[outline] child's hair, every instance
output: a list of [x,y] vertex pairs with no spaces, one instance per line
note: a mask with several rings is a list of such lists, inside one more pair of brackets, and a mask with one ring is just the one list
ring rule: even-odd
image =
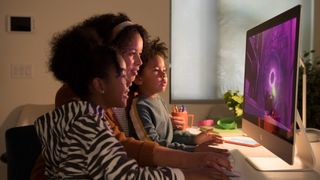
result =
[[162,58],[166,60],[168,58],[167,54],[168,48],[167,48],[165,43],[160,41],[159,37],[147,43],[145,47],[144,46],[142,54],[141,56],[142,64],[139,69],[138,74],[140,74],[142,73],[144,68],[149,61],[151,59],[156,56],[161,56]]
[[51,56],[49,60],[49,68],[57,79],[68,84],[78,97],[83,98],[90,96],[89,86],[90,82],[97,77],[102,78],[106,78],[110,75],[108,73],[111,67],[115,67],[119,76],[120,74],[120,67],[117,60],[117,55],[115,50],[103,44],[102,40],[94,29],[75,26],[54,37],[51,43],[52,47],[51,52]]

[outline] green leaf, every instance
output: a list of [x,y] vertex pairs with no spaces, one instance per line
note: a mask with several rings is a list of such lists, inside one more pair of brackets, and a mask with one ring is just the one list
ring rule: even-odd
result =
[[241,104],[239,103],[243,103],[243,97],[238,95],[237,96],[233,96],[232,99],[238,103]]

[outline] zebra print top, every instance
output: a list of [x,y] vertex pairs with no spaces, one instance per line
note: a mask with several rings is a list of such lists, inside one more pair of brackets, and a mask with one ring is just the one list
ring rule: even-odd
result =
[[180,169],[169,168],[165,167],[140,167],[134,159],[129,159],[123,147],[118,140],[114,138],[107,122],[104,118],[104,111],[100,106],[96,106],[84,101],[74,101],[59,107],[53,111],[45,114],[37,119],[35,123],[36,130],[42,144],[42,153],[46,163],[45,173],[49,179],[184,179],[184,176]]

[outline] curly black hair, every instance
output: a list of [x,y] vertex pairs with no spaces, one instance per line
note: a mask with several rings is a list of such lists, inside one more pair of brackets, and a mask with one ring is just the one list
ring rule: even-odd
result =
[[97,33],[94,29],[75,26],[60,34],[56,35],[51,42],[52,49],[51,50],[51,56],[49,60],[49,68],[57,79],[68,84],[75,93],[81,98],[87,98],[90,94],[89,85],[95,77],[105,78],[109,77],[108,73],[111,67],[115,67],[119,76],[120,74],[120,67],[117,60],[117,55],[115,50],[105,45],[101,37]]
[[[113,29],[119,24],[126,21],[130,21],[130,18],[126,15],[122,13],[115,14],[109,13],[108,14],[96,15],[89,18],[65,31],[64,33],[56,35],[53,39],[51,44],[52,48],[51,53],[51,57],[49,61],[49,70],[53,72],[55,77],[59,80],[69,85],[79,97],[84,97],[89,95],[88,83],[89,83],[93,76],[102,77],[103,73],[101,68],[106,66],[95,66],[95,64],[89,65],[89,62],[93,63],[97,63],[99,58],[102,58],[102,55],[108,56],[108,58],[115,58],[114,52],[104,52],[107,54],[103,54],[103,49],[107,49],[107,47],[113,47],[121,52],[136,33],[138,32],[142,38],[144,43],[147,43],[149,36],[146,30],[141,25],[135,24],[126,27],[119,32],[116,37],[112,37]],[[74,69],[81,73],[70,74]],[[82,62],[78,59],[84,60]],[[121,71],[118,68],[117,71]],[[92,60],[90,61],[89,56]]]
[[146,31],[144,27],[138,24],[134,24],[126,27],[119,32],[116,36],[117,37],[112,37],[112,34],[115,27],[121,23],[127,21],[131,21],[129,17],[125,14],[124,13],[120,13],[116,14],[108,13],[109,14],[97,15],[92,17],[84,21],[82,24],[83,27],[89,27],[95,29],[100,37],[103,39],[103,43],[113,46],[119,50],[121,50],[127,47],[125,47],[135,34],[135,33],[139,33],[142,38],[144,43],[148,41],[149,37],[149,35],[147,31]]
[[141,74],[145,66],[149,61],[151,59],[155,57],[156,56],[160,56],[164,59],[166,60],[168,58],[167,51],[168,53],[168,49],[165,43],[160,41],[160,38],[158,37],[153,40],[146,43],[144,47],[143,51],[141,55],[142,64],[140,67],[138,74]]

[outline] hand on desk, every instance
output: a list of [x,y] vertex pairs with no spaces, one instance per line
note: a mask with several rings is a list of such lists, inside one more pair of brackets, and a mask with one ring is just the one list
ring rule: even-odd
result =
[[216,148],[212,146],[215,146],[223,143],[223,140],[221,136],[213,133],[212,130],[207,130],[209,131],[202,132],[195,137],[195,143],[198,144],[198,145],[195,150],[197,152],[212,152],[221,154],[225,156],[229,156],[230,154],[227,149]]
[[[225,175],[228,177],[240,177],[240,172],[235,169],[234,168],[234,163],[235,163],[233,158],[232,155],[229,154],[229,155],[219,153],[215,155],[214,155],[213,159],[207,158],[207,167],[213,168],[216,171]],[[212,156],[210,157],[212,158]],[[226,159],[227,157],[227,161]]]
[[223,142],[223,140],[221,136],[213,133],[212,130],[208,130],[204,132],[202,132],[199,134],[195,136],[195,144],[199,145],[205,143],[209,143],[214,145],[217,144],[222,144]]
[[228,156],[224,154],[211,152],[194,152],[189,155],[191,155],[189,159],[186,159],[185,164],[185,168],[192,168],[190,169],[197,168],[210,169],[211,171],[209,172],[215,172],[213,173],[219,177],[225,177],[226,174],[225,171],[230,171],[232,167],[230,162]]
[[[207,167],[213,168],[219,172],[223,173],[223,174],[227,175],[229,174],[225,172],[231,172],[232,168],[232,167],[231,163],[229,159],[230,155],[229,151],[226,149],[224,149],[212,147],[213,145],[217,145],[216,140],[211,140],[213,141],[208,141],[197,146],[198,147],[194,150],[197,152],[204,152],[208,153],[204,159],[203,159],[206,164]],[[219,143],[222,143],[220,140]]]

